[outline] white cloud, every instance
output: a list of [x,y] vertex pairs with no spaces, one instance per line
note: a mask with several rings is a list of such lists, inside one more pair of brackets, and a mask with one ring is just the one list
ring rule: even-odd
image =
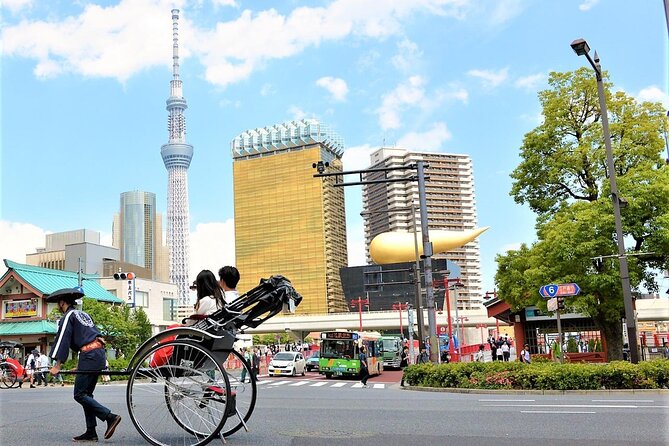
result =
[[400,84],[393,90],[382,97],[382,104],[376,111],[379,116],[379,124],[383,130],[400,128],[401,124],[400,113],[405,106],[427,106],[424,86],[426,81],[420,76],[416,75],[410,77],[407,81]]
[[0,3],[0,7],[8,9],[13,13],[17,13],[21,10],[28,8],[32,6],[32,0],[2,0]]
[[468,103],[469,93],[465,88],[452,84],[449,90],[442,90],[436,93],[439,100],[456,100],[466,104]]
[[[4,220],[0,220],[0,261],[7,259],[20,263],[26,263],[26,254],[35,253],[37,248],[44,247],[45,243],[45,236],[50,232],[31,224],[14,222]],[[3,261],[0,265],[0,275],[7,271]]]
[[327,90],[331,95],[334,100],[340,102],[345,100],[348,93],[348,87],[346,83],[343,79],[326,76],[327,77],[322,77],[316,81],[316,85],[317,85]]
[[194,232],[190,233],[190,267],[189,276],[193,281],[199,272],[205,269],[211,270],[217,277],[219,268],[226,265],[235,265],[235,250],[234,219],[229,219],[221,223],[202,223],[197,225]]
[[497,71],[489,70],[484,70],[476,69],[468,71],[468,75],[481,79],[482,83],[485,88],[494,88],[498,86],[504,82],[508,77],[508,67]]
[[212,0],[212,3],[216,6],[222,6],[238,8],[239,6],[235,0]]
[[433,124],[432,128],[424,132],[409,132],[400,138],[397,143],[397,147],[405,147],[411,150],[430,151],[435,151],[440,149],[444,141],[450,140],[452,136],[445,123],[440,122]]
[[260,92],[261,96],[267,96],[271,94],[275,93],[275,91],[270,83],[266,83],[262,85]]
[[587,11],[594,7],[599,1],[600,0],[585,0],[584,2],[579,5],[579,10],[583,11]]
[[[285,15],[273,9],[256,12],[244,9],[236,19],[217,23],[213,29],[197,29],[188,19],[188,14],[183,14],[179,26],[181,55],[188,57],[190,48],[205,67],[205,79],[213,84],[223,86],[245,79],[256,70],[264,67],[268,61],[294,56],[307,48],[317,46],[326,41],[339,40],[355,35],[371,39],[383,39],[402,32],[402,22],[419,12],[448,17],[462,18],[469,5],[461,0],[431,0],[379,2],[375,0],[336,0],[323,7],[298,7]],[[169,65],[171,57],[171,28],[169,24],[169,10],[184,4],[186,0],[122,0],[116,5],[105,7],[88,3],[81,14],[60,19],[26,21],[10,26],[5,26],[2,32],[3,54],[34,59],[38,62],[34,74],[43,77],[72,72],[87,76],[115,78],[122,82],[144,69],[158,65]],[[234,6],[237,2],[218,0],[217,4]]]
[[539,85],[545,83],[547,76],[543,73],[538,73],[536,74],[520,77],[514,82],[514,86],[518,88],[534,91],[538,89]]
[[647,101],[652,102],[661,102],[664,108],[669,108],[669,94],[658,87],[654,85],[642,89],[637,96],[637,100],[641,102]]
[[392,57],[391,62],[395,67],[404,72],[415,70],[416,65],[418,64],[423,54],[423,52],[419,50],[417,45],[409,39],[405,38],[397,43],[398,53]]
[[364,232],[363,225],[360,223],[351,228],[347,228],[347,245],[348,267],[365,265],[367,264],[366,260],[365,245]]
[[298,107],[294,105],[292,105],[288,108],[288,112],[291,116],[290,120],[291,119],[295,120],[299,120],[303,119],[307,117],[307,113]]
[[370,156],[372,152],[376,151],[379,147],[373,147],[368,144],[356,146],[346,148],[342,157],[343,167],[345,171],[360,170],[370,167]]
[[490,23],[497,25],[504,24],[521,13],[524,8],[524,4],[522,0],[496,0],[494,9],[489,14]]

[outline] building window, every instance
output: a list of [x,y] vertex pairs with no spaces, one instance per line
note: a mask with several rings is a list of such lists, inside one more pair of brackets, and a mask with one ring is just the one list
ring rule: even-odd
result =
[[163,298],[163,320],[175,321],[177,318],[177,300],[172,298]]
[[135,290],[135,307],[139,307],[148,308],[149,304],[148,292],[140,291]]

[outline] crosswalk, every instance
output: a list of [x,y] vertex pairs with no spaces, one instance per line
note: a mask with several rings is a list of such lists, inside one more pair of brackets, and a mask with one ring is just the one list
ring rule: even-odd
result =
[[[364,386],[359,382],[333,382],[318,380],[281,380],[261,379],[257,382],[257,386],[261,386],[267,388],[271,388],[283,386],[292,387],[321,387],[342,388],[346,387],[351,388],[361,388]],[[383,389],[387,388],[388,383],[378,383],[368,382],[368,388],[375,389]]]

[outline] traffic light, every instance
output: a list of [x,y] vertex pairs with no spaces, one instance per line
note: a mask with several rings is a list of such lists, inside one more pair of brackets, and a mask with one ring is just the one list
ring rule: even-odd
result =
[[593,265],[596,271],[601,273],[603,269],[603,261],[602,257],[596,257],[592,259],[593,263]]
[[564,310],[565,308],[565,302],[564,297],[557,297],[558,310]]
[[135,274],[131,272],[119,272],[113,274],[113,278],[116,280],[131,280],[135,278]]

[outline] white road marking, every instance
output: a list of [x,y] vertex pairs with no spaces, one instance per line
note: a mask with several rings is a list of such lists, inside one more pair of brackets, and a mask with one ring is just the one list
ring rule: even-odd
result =
[[316,387],[324,386],[329,383],[326,382],[318,382],[314,383],[309,386]]
[[[353,388],[362,388],[363,386],[363,384],[361,383],[357,383],[350,386]],[[334,385],[331,387],[335,387]]]
[[385,384],[381,383],[375,383],[374,385],[373,383],[373,388],[376,389],[383,389],[385,388]]
[[348,383],[336,383],[331,386],[332,387],[342,387],[346,385]]
[[270,384],[269,385],[273,386],[277,386],[289,383],[292,381],[276,381],[278,382],[273,382]]
[[595,414],[598,412],[592,411],[520,411],[520,413],[533,413],[552,414]]
[[535,402],[535,400],[533,399],[480,399],[477,401],[482,402]]
[[653,400],[590,400],[593,402],[615,402],[634,403],[652,403],[655,401]]
[[290,384],[290,386],[300,386],[305,385],[309,383],[309,381],[301,381],[297,382]]
[[589,405],[567,404],[501,404],[497,405],[489,404],[485,407],[548,407],[571,408],[628,408],[635,409],[641,407],[656,407],[654,406],[647,406],[625,405],[595,405],[597,404]]

